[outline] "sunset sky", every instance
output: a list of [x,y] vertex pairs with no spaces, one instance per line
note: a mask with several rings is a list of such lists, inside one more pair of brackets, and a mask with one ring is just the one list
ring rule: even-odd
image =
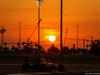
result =
[[[79,39],[86,39],[91,40],[91,36],[93,36],[93,39],[100,39],[100,2],[99,0],[63,0],[63,44],[65,40],[64,41],[65,36],[66,28],[68,28],[68,32],[66,38],[70,38],[75,39],[77,38],[77,27],[75,26],[79,25],[78,30],[79,28]],[[22,21],[21,28],[21,42],[26,41],[27,41],[28,37],[29,37],[36,26],[38,22],[38,8],[35,0],[0,0],[0,29],[1,29],[3,25],[6,30],[6,31],[4,35],[4,41],[6,42],[13,43],[13,42],[17,43],[19,38],[19,26],[18,22]],[[41,8],[41,16],[42,20],[40,24],[41,32],[41,37],[40,42],[41,40],[41,45],[46,49],[50,47],[52,45],[50,44],[55,44],[55,46],[59,48],[60,40],[60,0],[44,0],[44,2]],[[67,45],[70,49],[73,45],[74,44],[76,44],[77,40],[72,40],[66,39],[66,47]],[[37,38],[38,35],[37,34],[38,29],[37,28],[30,40],[37,42],[38,39]],[[54,35],[56,37],[56,41],[52,43],[53,42],[49,42],[49,39],[48,39],[50,35]],[[79,47],[82,48],[83,46],[83,42],[81,41],[79,41]],[[0,38],[1,39],[1,33],[0,35]],[[9,45],[8,45],[9,47],[11,46]],[[0,43],[1,45],[1,40]],[[87,45],[87,42],[86,43]]]

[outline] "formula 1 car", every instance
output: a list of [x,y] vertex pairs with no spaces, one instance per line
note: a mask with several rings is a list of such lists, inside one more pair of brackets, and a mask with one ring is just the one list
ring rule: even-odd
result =
[[22,71],[27,71],[31,70],[36,71],[45,72],[54,70],[58,70],[59,72],[63,72],[64,70],[64,65],[63,64],[59,64],[58,66],[53,63],[49,62],[49,61],[44,59],[44,58],[39,59],[41,60],[25,60],[25,63],[22,64]]

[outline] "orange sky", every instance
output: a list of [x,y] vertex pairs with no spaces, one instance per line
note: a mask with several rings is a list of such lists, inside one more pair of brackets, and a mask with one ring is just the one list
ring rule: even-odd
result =
[[[79,25],[79,38],[81,39],[85,38],[86,39],[92,39],[89,37],[93,36],[94,39],[96,39],[100,38],[100,24],[99,26],[100,20],[99,22],[100,14],[100,8],[99,10],[100,4],[99,6],[100,2],[99,0],[63,0],[63,42],[65,36],[66,28],[68,28],[67,38],[71,38],[76,39],[77,37],[77,27],[75,26]],[[18,42],[19,32],[18,31],[19,24],[17,23],[20,21],[22,22],[21,27],[21,40],[22,42],[27,40],[27,39],[30,35],[35,27],[36,27],[38,20],[38,9],[35,0],[0,0],[0,29],[3,24],[5,29],[6,28],[7,31],[4,36],[5,36],[5,42]],[[49,47],[52,43],[49,42],[48,37],[48,36],[52,35],[56,36],[56,41],[54,42],[55,46],[59,48],[60,32],[60,0],[44,0],[44,2],[41,9],[41,19],[42,17],[41,26],[41,43],[45,48],[49,48]],[[74,43],[75,44],[76,44],[76,40],[70,40],[66,39],[66,44],[68,47],[72,47]],[[31,38],[32,41],[37,41],[37,29]],[[82,47],[82,41],[79,41],[79,47]],[[0,38],[1,40],[1,36]],[[43,42],[44,41],[46,42]]]

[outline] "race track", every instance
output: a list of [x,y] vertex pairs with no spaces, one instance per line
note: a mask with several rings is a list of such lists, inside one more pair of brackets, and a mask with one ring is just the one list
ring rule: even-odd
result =
[[90,75],[90,73],[95,73],[95,75],[98,75],[100,71],[100,65],[98,64],[92,64],[94,65],[90,64],[64,64],[65,66],[66,69],[67,67],[66,71],[62,72],[55,71],[53,72],[32,72],[34,71],[27,72],[23,72],[21,69],[21,64],[0,64],[0,75],[39,75],[43,74],[41,75],[53,74],[57,74],[58,75],[59,74],[64,75],[68,74],[66,75],[71,75],[73,73],[75,75],[82,75],[80,74],[84,75],[82,74],[86,75]]

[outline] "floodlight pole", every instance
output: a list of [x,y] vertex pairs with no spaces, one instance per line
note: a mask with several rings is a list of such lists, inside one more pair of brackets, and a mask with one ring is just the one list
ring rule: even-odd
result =
[[18,22],[19,24],[19,50],[21,46],[21,23],[23,22]]
[[38,51],[40,51],[40,21],[43,19],[40,19],[40,8],[42,4],[43,0],[36,0],[36,1],[38,8]]
[[78,48],[78,29],[79,25],[77,25],[77,50]]
[[61,50],[60,55],[62,58],[62,44],[63,46],[62,41],[62,17],[63,11],[62,13],[63,5],[63,0],[61,0],[61,25],[60,29],[61,27],[60,34],[60,52]]

